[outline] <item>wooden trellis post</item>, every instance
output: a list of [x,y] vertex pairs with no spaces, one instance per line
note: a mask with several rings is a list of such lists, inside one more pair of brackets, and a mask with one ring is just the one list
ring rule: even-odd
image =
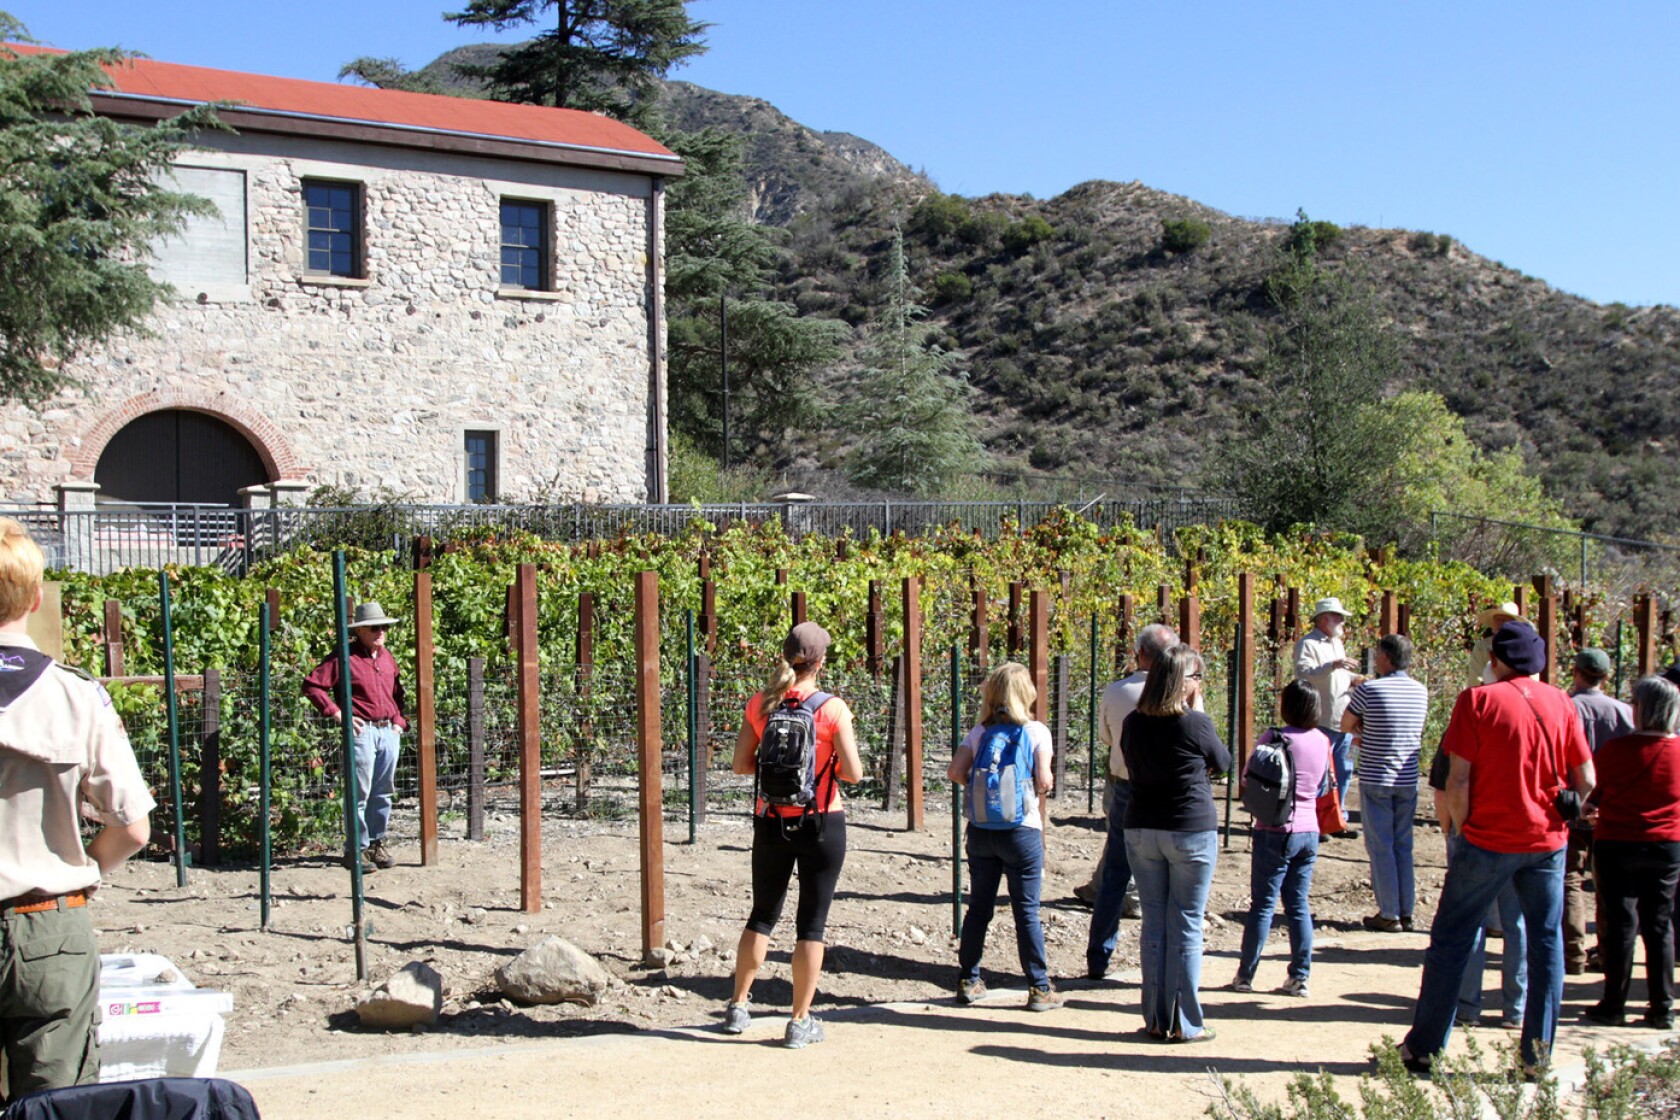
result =
[[637,689],[637,732],[639,811],[639,843],[642,915],[642,946],[644,963],[652,961],[652,951],[665,945],[665,911],[663,864],[663,822],[661,713],[658,574],[653,571],[643,571],[636,576],[634,621]]
[[923,785],[923,728],[922,695],[920,583],[915,577],[905,577],[902,583],[904,637],[903,648],[905,686],[902,701],[905,723],[905,786],[908,829],[915,830],[925,829],[925,801]]
[[538,610],[535,564],[523,563],[518,566],[515,587],[515,625],[517,641],[518,727],[520,753],[521,909],[528,914],[541,910],[541,785],[540,762],[540,685],[537,630]]

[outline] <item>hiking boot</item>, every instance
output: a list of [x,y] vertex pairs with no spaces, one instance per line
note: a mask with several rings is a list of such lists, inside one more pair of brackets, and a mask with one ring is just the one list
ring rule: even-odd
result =
[[1393,933],[1404,932],[1404,926],[1399,918],[1389,918],[1378,914],[1366,916],[1362,921],[1363,928],[1372,932]]
[[[362,852],[359,858],[362,874],[370,874],[376,871],[377,867],[369,858],[367,852]],[[340,860],[345,869],[354,869],[358,858],[347,855]]]
[[822,1042],[826,1036],[821,1021],[809,1013],[802,1019],[790,1019],[787,1025],[784,1038],[784,1047],[792,1049],[804,1048],[808,1045]]
[[365,854],[379,869],[387,869],[393,867],[396,862],[394,857],[390,854],[381,840],[375,840],[370,845]]
[[1063,1006],[1063,1001],[1050,985],[1041,987],[1035,986],[1029,988],[1029,994],[1027,1004],[1027,1010],[1035,1012],[1043,1012],[1057,1009]]
[[971,1006],[978,1003],[988,995],[988,990],[982,978],[969,979],[959,979],[958,988],[959,999],[964,1003]]
[[1122,917],[1128,919],[1141,919],[1142,914],[1141,905],[1138,895],[1134,892],[1128,892],[1123,900]]
[[1097,888],[1088,882],[1074,888],[1073,895],[1076,900],[1087,907],[1094,907],[1097,895]]
[[1278,994],[1304,999],[1309,997],[1308,982],[1306,978],[1300,978],[1290,977],[1278,990]]
[[726,1034],[735,1035],[744,1034],[751,1022],[748,1004],[731,1002],[726,1005],[721,1030]]

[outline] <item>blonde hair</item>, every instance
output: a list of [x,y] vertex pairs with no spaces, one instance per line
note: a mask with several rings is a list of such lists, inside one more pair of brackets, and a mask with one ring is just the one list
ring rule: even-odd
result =
[[814,676],[824,663],[823,659],[807,664],[802,662],[797,667],[779,655],[760,694],[761,702],[761,714],[767,717],[781,704],[784,697],[802,673]]
[[1175,716],[1183,714],[1189,707],[1186,694],[1188,681],[1203,670],[1202,658],[1189,646],[1181,643],[1169,648],[1156,658],[1149,672],[1137,709],[1141,713],[1147,716]]
[[982,712],[983,722],[997,718],[1019,725],[1033,720],[1033,708],[1037,698],[1037,691],[1028,668],[1018,663],[1006,662],[992,671],[982,684]]
[[45,565],[42,551],[22,524],[12,518],[0,517],[0,623],[13,621],[29,613],[34,607],[36,594],[41,584]]

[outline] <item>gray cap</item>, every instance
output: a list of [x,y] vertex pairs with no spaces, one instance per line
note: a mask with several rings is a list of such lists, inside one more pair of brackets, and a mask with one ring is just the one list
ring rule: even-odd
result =
[[1574,660],[1574,667],[1587,675],[1597,677],[1606,677],[1613,671],[1613,665],[1606,651],[1590,648],[1579,650]]
[[807,621],[794,626],[785,640],[782,649],[783,657],[791,666],[811,665],[823,660],[830,645],[830,635],[816,623]]

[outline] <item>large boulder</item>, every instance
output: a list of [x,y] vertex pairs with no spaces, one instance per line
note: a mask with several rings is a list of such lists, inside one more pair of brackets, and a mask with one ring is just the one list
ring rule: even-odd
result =
[[528,1004],[548,1004],[571,1002],[594,1006],[607,989],[609,981],[608,973],[596,960],[566,940],[557,936],[549,936],[497,970],[496,979],[500,991],[512,1000]]
[[355,1009],[363,1026],[381,1029],[405,1029],[418,1025],[431,1025],[437,1021],[442,1007],[443,981],[439,973],[424,962],[411,962],[386,980],[384,984],[360,997]]

